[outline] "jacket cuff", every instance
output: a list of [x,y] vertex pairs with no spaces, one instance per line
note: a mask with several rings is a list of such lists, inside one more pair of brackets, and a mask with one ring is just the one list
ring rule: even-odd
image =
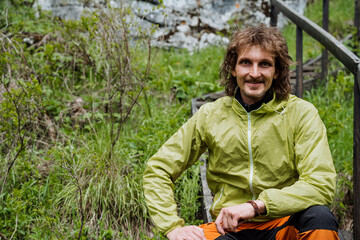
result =
[[265,199],[261,197],[259,197],[258,200],[260,200],[264,203],[265,207],[265,213],[259,214],[265,216],[269,216],[270,214],[270,210],[269,205],[266,199]]

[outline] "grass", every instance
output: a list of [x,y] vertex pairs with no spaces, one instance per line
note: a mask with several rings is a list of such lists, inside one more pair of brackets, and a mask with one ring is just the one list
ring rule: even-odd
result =
[[149,88],[153,91],[157,91],[159,94],[172,92],[174,99],[183,100],[187,100],[205,93],[212,92],[220,90],[218,79],[218,72],[223,56],[224,48],[214,47],[214,46],[191,53],[185,50],[174,49],[170,51],[164,50],[160,50],[154,63],[151,75],[151,82]]
[[[81,214],[79,207],[79,188],[82,188],[82,202],[86,215],[85,236],[92,238],[99,238],[104,231],[108,231],[107,235],[112,238],[120,238],[141,239],[141,235],[153,235],[142,191],[142,174],[146,161],[160,146],[185,120],[188,116],[188,111],[183,104],[177,104],[178,108],[153,108],[154,117],[135,118],[130,120],[124,131],[120,140],[116,146],[114,156],[110,161],[106,157],[109,150],[110,141],[108,125],[100,124],[96,126],[97,138],[90,132],[76,134],[77,143],[70,143],[66,146],[62,146],[53,152],[54,159],[65,161],[59,163],[63,168],[75,177],[68,179],[55,198],[55,212],[69,213],[67,217],[63,216],[56,224],[67,227],[70,218],[77,223],[71,227],[78,230]],[[181,182],[188,181],[185,177]],[[81,185],[77,185],[76,178]],[[78,145],[79,141],[85,144]],[[63,230],[60,234],[65,234]]]

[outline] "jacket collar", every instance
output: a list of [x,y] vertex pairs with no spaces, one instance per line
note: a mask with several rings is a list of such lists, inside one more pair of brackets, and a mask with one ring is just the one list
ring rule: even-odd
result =
[[272,100],[273,96],[272,91],[270,90],[267,91],[265,95],[261,100],[256,103],[250,105],[245,103],[242,98],[240,93],[240,89],[238,87],[235,94],[235,99],[240,103],[247,112],[250,112],[259,108],[264,102],[265,104]]
[[[286,111],[286,107],[290,98],[292,98],[290,95],[288,100],[278,100],[276,99],[276,95],[273,91],[272,95],[272,99],[266,103],[264,102],[263,101],[259,107],[255,109],[251,109],[250,113],[258,113],[256,114],[265,113],[270,113],[275,112],[279,114],[284,114]],[[232,98],[232,107],[236,113],[243,115],[247,115],[248,112],[246,110],[243,105],[239,103],[239,101],[235,98],[235,94]]]

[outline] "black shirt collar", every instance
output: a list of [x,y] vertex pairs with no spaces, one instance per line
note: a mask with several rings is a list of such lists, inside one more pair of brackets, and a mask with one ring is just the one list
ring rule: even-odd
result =
[[273,96],[272,91],[270,90],[268,90],[263,98],[259,101],[253,104],[249,105],[244,102],[242,98],[240,93],[240,89],[238,87],[235,96],[236,100],[242,105],[247,112],[250,112],[259,108],[263,103],[267,103],[272,100]]

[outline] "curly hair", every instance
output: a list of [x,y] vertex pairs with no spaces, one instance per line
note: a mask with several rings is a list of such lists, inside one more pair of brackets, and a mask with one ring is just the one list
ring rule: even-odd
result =
[[285,39],[277,28],[269,27],[263,24],[260,25],[255,27],[250,27],[243,30],[238,30],[233,36],[228,46],[226,54],[220,70],[221,83],[225,88],[226,95],[233,96],[238,85],[235,77],[231,73],[235,68],[238,57],[238,55],[243,53],[248,48],[252,46],[259,46],[265,50],[271,52],[275,57],[275,68],[279,75],[277,79],[274,79],[270,88],[274,91],[278,100],[283,100],[287,99],[291,91],[289,66],[293,63],[288,53],[288,47]]

